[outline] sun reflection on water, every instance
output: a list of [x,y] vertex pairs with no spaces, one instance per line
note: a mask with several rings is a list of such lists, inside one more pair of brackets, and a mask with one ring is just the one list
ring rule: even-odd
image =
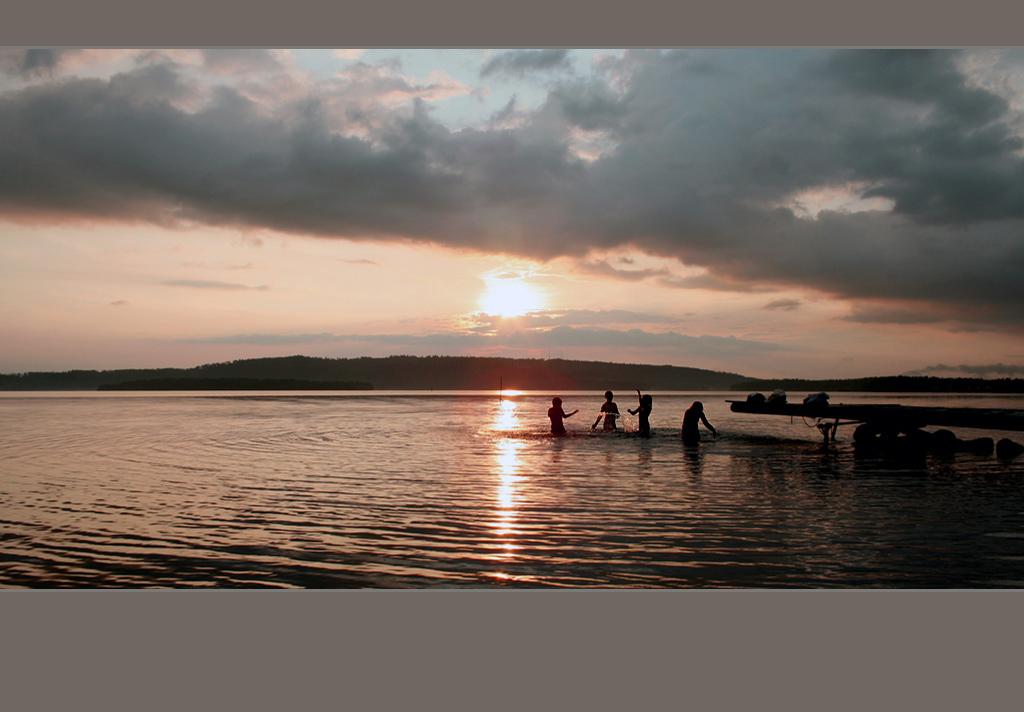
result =
[[498,409],[492,422],[490,428],[492,431],[507,432],[515,430],[519,425],[519,418],[517,412],[518,402],[511,400],[501,400],[498,405]]
[[[494,464],[494,473],[496,480],[495,505],[494,517],[490,524],[494,534],[498,537],[496,559],[505,560],[511,559],[519,548],[513,539],[519,532],[517,521],[518,513],[517,509],[521,496],[521,489],[524,479],[520,473],[522,442],[509,437],[502,437],[495,441]],[[490,426],[491,431],[497,433],[508,433],[516,430],[519,425],[516,401],[504,400],[500,403]]]
[[[496,444],[497,450],[495,454],[497,482],[495,520],[493,524],[494,532],[500,536],[514,535],[518,531],[516,524],[517,507],[520,497],[519,489],[523,478],[519,473],[519,454],[522,444],[508,439],[503,439]],[[515,549],[506,541],[505,550]]]

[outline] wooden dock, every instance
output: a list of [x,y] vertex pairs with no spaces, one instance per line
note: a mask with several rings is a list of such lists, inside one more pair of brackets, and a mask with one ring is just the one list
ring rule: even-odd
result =
[[851,424],[866,423],[882,430],[892,430],[907,433],[929,426],[935,426],[1024,432],[1024,410],[985,408],[910,406],[898,405],[854,405],[834,404],[822,405],[754,403],[743,401],[729,401],[733,412],[761,415],[777,415],[835,421],[841,424]]
[[930,433],[922,428],[933,426],[1019,432],[1024,431],[1024,410],[988,408],[907,406],[895,404],[833,405],[826,402],[796,404],[763,400],[729,401],[733,412],[760,415],[779,415],[812,420],[827,444],[835,440],[837,430],[842,425],[858,425],[853,434],[854,445],[868,451],[893,448],[912,451],[993,453],[1004,459],[1013,459],[1024,454],[1024,446],[1005,437],[995,444],[991,438],[978,438],[968,441],[961,440],[951,431],[943,429]]

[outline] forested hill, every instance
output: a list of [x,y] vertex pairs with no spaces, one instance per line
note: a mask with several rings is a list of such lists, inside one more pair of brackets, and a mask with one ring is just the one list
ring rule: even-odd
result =
[[565,391],[574,390],[707,390],[727,390],[747,378],[738,374],[664,365],[625,364],[557,359],[524,359],[438,356],[335,359],[300,356],[251,359],[204,365],[188,369],[127,369],[103,371],[81,370],[0,375],[0,390],[92,390],[115,387],[119,389],[178,389],[186,383],[172,383],[184,379],[218,379],[225,384],[252,384],[252,378],[267,382],[286,381],[293,387],[308,387],[323,381],[325,389],[350,388],[371,388],[377,390],[497,390],[500,386],[507,389]]

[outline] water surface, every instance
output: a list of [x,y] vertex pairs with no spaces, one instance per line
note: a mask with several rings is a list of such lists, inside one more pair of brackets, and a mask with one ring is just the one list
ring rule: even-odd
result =
[[[582,410],[566,422],[568,437],[550,437],[546,413],[552,394],[533,393],[499,399],[492,393],[367,392],[341,393],[255,393],[8,393],[0,395],[0,587],[811,587],[988,588],[1021,586],[1024,581],[1024,460],[964,454],[946,457],[859,457],[853,451],[849,429],[840,429],[839,442],[826,446],[810,421],[730,413],[727,393],[655,394],[651,438],[590,430],[604,397],[596,393],[562,393],[567,411]],[[832,402],[1024,408],[1023,397],[864,395],[836,394]],[[701,399],[720,437],[686,448],[679,439],[682,414],[694,399]],[[984,435],[1024,441],[1022,433],[957,431],[964,438]],[[636,394],[620,394],[619,408],[635,407]]]

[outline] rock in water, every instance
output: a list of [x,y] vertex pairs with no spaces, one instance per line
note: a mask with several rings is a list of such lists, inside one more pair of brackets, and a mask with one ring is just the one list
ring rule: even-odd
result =
[[996,445],[996,453],[999,458],[1006,459],[1013,459],[1024,453],[1024,446],[1007,438],[1003,438]]

